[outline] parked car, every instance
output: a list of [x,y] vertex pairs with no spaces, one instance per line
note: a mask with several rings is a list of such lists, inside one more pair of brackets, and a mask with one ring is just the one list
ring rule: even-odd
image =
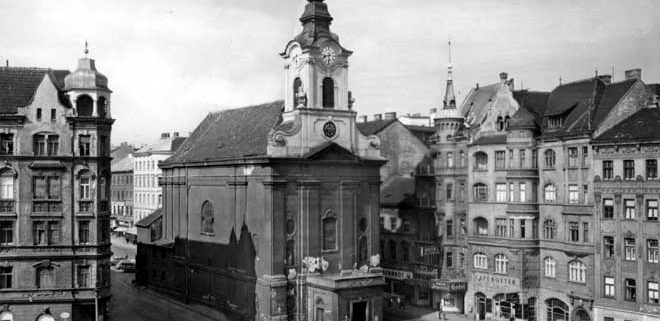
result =
[[136,272],[136,268],[135,261],[134,259],[127,259],[129,260],[124,260],[120,262],[116,265],[116,269],[123,272]]
[[122,261],[128,259],[128,256],[114,256],[111,258],[111,262],[110,262],[112,266],[115,266]]

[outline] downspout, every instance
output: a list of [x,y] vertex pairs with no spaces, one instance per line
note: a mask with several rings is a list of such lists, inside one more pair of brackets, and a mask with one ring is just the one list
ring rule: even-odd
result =
[[189,189],[190,187],[188,179],[188,168],[184,160],[183,164],[185,171],[185,184],[186,198],[185,196],[186,204],[186,233],[185,246],[186,252],[185,265],[185,296],[184,301],[187,305],[189,302],[189,293],[190,281],[189,272],[190,274],[189,261],[190,253],[189,242],[190,238],[189,233],[190,228],[189,217]]

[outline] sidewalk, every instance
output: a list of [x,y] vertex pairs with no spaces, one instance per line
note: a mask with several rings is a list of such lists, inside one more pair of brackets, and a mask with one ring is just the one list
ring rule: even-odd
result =
[[[384,307],[384,320],[401,321],[438,321],[438,311],[427,307],[421,307],[408,304],[404,309],[396,309],[393,307]],[[475,321],[462,314],[451,313],[449,312],[445,314],[448,321]]]

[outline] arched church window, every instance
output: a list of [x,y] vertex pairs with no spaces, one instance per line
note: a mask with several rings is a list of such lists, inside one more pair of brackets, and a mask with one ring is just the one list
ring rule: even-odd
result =
[[93,115],[93,100],[90,96],[86,95],[80,95],[76,100],[76,108],[78,116],[88,117]]
[[202,206],[201,217],[201,232],[204,234],[214,234],[214,215],[213,206],[210,201],[205,201]]
[[322,222],[323,230],[323,250],[328,251],[337,250],[337,219],[333,216],[324,218]]
[[105,97],[100,97],[97,101],[97,110],[98,116],[102,118],[106,117],[107,113],[107,102]]
[[300,104],[299,99],[302,97],[299,97],[302,85],[302,82],[300,78],[296,78],[294,81],[293,86],[293,108],[296,109]]
[[332,78],[328,77],[326,77],[323,81],[322,87],[323,99],[323,107],[326,108],[333,108],[335,107],[334,98],[334,82]]

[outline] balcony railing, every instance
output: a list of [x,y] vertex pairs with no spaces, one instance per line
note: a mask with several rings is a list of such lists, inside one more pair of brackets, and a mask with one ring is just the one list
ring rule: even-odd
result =
[[38,213],[46,213],[61,212],[62,210],[62,205],[61,200],[34,200],[33,203],[33,212]]
[[13,200],[0,200],[0,213],[10,213],[14,212],[15,208],[15,201]]
[[92,213],[93,211],[93,201],[79,201],[79,212],[84,213]]

